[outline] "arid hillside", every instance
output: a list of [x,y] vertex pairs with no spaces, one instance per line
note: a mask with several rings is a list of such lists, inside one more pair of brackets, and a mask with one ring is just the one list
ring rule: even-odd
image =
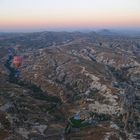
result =
[[[116,34],[94,33],[96,32],[85,33],[75,32],[71,33],[65,32],[40,32],[42,33],[14,34],[6,34],[0,36],[0,121],[0,139],[5,140],[61,140],[63,139],[70,140],[125,140],[140,139],[140,56],[140,36],[133,36],[133,37]],[[20,55],[23,59],[22,65],[19,67],[20,73],[19,78],[15,77],[16,69],[12,62],[14,55]],[[9,58],[9,50],[12,50],[13,56]]]

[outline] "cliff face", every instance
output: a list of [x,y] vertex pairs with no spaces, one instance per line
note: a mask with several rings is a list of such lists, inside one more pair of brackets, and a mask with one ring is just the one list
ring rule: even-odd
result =
[[[116,36],[102,36],[95,33],[84,34],[80,33],[44,33],[17,35],[10,37],[3,39],[0,47],[3,52],[1,56],[0,69],[0,84],[0,98],[1,102],[0,107],[0,133],[3,139],[7,137],[15,139],[30,139],[34,138],[41,139],[61,139],[65,137],[65,139],[79,138],[90,139],[96,138],[101,139],[139,139],[140,123],[140,94],[140,72],[139,55],[140,50],[139,46],[140,42],[140,38],[131,38]],[[19,79],[15,79],[12,63],[7,63],[8,53],[8,49],[12,46],[14,49],[18,47],[24,59],[22,67],[20,68],[21,74]],[[85,126],[80,128],[79,132],[69,125],[69,119],[77,114],[78,112],[84,121],[83,123]],[[31,45],[30,47],[27,42],[37,43],[35,48]],[[51,44],[46,48],[45,43],[46,40]],[[11,40],[15,40],[13,47],[11,44]],[[70,131],[66,130],[70,127]]]

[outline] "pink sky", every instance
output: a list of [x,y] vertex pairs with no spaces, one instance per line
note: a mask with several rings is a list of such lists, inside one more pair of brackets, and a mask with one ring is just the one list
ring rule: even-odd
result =
[[103,27],[114,28],[124,27],[127,28],[140,28],[140,0],[1,0],[0,3],[0,10],[1,8],[0,17],[0,28],[1,30],[8,29],[14,30],[17,28],[22,30],[22,28],[58,28],[77,28],[81,27],[86,28],[105,28]]

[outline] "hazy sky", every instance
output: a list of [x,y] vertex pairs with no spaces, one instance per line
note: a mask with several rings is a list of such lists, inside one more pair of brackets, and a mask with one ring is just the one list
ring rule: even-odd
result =
[[57,29],[57,28],[64,29],[68,29],[72,28],[76,29],[85,28],[83,29],[90,28],[124,28],[122,27],[129,28],[140,28],[140,0],[0,0],[0,31],[15,30],[24,30],[31,29],[29,30]]

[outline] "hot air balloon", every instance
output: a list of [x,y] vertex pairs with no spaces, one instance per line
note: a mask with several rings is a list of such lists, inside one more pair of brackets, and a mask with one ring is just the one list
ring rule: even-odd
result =
[[20,56],[14,56],[13,61],[13,63],[17,69],[18,68],[22,65],[22,57]]

